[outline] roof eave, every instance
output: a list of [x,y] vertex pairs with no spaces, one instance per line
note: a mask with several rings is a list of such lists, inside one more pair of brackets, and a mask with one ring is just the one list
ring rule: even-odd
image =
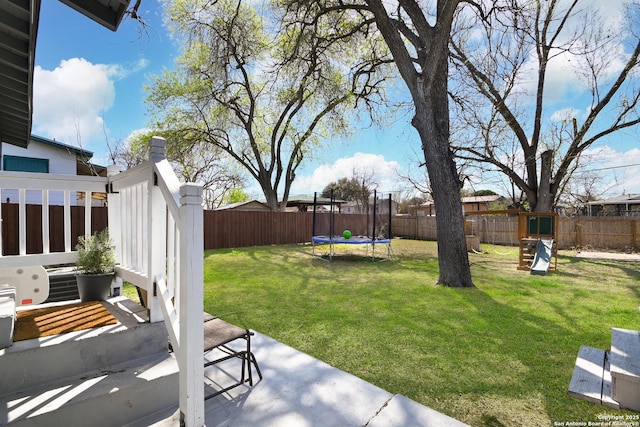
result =
[[70,0],[59,0],[63,3],[105,27],[113,31],[117,30],[127,10],[130,0],[112,0],[102,1]]

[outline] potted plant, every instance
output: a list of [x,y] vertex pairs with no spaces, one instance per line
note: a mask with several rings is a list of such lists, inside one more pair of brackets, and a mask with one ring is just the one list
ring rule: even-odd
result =
[[101,232],[88,236],[80,236],[76,248],[77,252],[76,269],[76,278],[79,295],[82,302],[87,301],[104,300],[110,295],[111,283],[115,270],[115,253],[107,228]]

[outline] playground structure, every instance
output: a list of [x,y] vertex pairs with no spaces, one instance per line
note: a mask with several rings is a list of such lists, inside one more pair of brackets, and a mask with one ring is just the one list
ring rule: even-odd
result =
[[[488,210],[484,211],[472,211],[465,213],[466,218],[475,216],[483,218],[482,224],[484,224],[486,229],[491,229],[485,225],[490,224],[486,217],[501,215],[518,216],[519,270],[530,270],[532,274],[545,274],[549,271],[555,271],[557,267],[557,250],[559,215],[555,213],[539,213],[525,212],[518,210]],[[465,231],[469,251],[479,251],[479,239],[474,239],[474,235],[478,228],[473,221],[465,221]]]
[[[325,226],[324,234],[317,234],[319,226],[316,219],[318,205],[317,193],[314,194],[312,233],[313,256],[320,259],[331,261],[336,253],[335,250],[335,245],[341,244],[354,245],[365,245],[366,251],[365,257],[369,257],[369,248],[371,248],[371,257],[372,261],[376,260],[375,254],[376,245],[382,245],[386,246],[387,252],[387,257],[380,260],[382,261],[387,260],[392,258],[391,240],[392,236],[391,224],[392,214],[392,202],[390,193],[388,199],[388,218],[386,223],[379,223],[377,190],[374,190],[372,213],[372,217],[367,219],[367,229],[364,235],[351,235],[351,232],[347,230],[342,230],[336,226],[335,209],[335,199],[333,189],[330,194],[330,205],[328,228]],[[316,255],[316,245],[329,245],[328,260],[322,255]],[[371,233],[368,232],[369,228],[369,222],[371,226]]]
[[519,242],[519,270],[530,270],[532,274],[545,274],[549,271],[555,271],[557,268],[557,251],[558,221],[559,215],[556,213],[541,213],[521,212],[519,218],[518,234]]

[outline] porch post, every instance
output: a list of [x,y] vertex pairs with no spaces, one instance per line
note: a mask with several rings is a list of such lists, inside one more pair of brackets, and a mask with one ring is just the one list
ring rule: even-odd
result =
[[203,260],[204,250],[203,225],[202,187],[194,183],[187,183],[180,187],[180,255],[181,265],[180,270],[179,311],[180,315],[179,332],[180,339],[179,356],[180,426],[199,427],[204,425],[204,404],[203,323],[202,319],[203,307]]

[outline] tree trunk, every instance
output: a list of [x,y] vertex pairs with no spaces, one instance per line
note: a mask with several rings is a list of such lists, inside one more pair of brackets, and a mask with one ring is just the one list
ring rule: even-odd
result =
[[438,76],[433,79],[434,84],[423,86],[423,96],[414,98],[416,114],[411,122],[420,136],[436,210],[436,219],[438,250],[439,274],[438,284],[453,287],[473,287],[464,232],[464,219],[462,203],[460,197],[461,183],[458,176],[449,143],[449,116],[447,86],[447,72],[438,70]]
[[551,212],[554,198],[554,195],[551,191],[551,182],[553,150],[547,150],[541,154],[541,158],[540,179],[534,212],[542,213]]

